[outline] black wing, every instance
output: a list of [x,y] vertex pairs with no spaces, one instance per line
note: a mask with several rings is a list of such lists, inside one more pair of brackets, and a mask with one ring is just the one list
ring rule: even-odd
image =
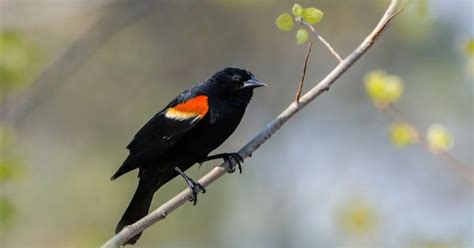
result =
[[137,168],[145,163],[150,159],[157,158],[177,142],[205,116],[208,111],[207,100],[207,96],[200,94],[193,94],[188,91],[185,91],[151,119],[141,128],[127,147],[130,152],[130,154],[115,174],[113,175],[112,180],[128,172]]

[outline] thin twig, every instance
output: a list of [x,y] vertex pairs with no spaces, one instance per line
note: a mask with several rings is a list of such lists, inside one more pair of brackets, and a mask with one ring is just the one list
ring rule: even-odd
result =
[[453,170],[462,178],[467,182],[474,186],[474,173],[471,167],[468,166],[447,151],[442,151],[435,154],[445,160],[447,165]]
[[305,58],[303,70],[301,80],[298,88],[296,94],[295,100],[298,104],[301,95],[304,84],[305,77],[309,55],[310,55],[313,42],[310,42],[309,44],[307,53]]
[[399,110],[396,106],[392,104],[389,104],[381,108],[379,109],[381,109],[388,114],[394,119],[399,122],[406,123],[413,123],[408,117],[406,114]]
[[428,150],[433,154],[444,160],[446,166],[453,171],[465,182],[474,187],[474,172],[472,168],[463,162],[456,158],[453,154],[446,150],[438,151],[432,151],[430,144],[424,135],[418,135],[419,139],[426,148]]
[[314,26],[306,22],[302,19],[301,18],[297,20],[300,24],[310,29],[313,35],[319,39],[328,49],[336,58],[339,62],[340,64],[343,60],[341,57],[335,50],[319,33],[314,27]]
[[446,165],[455,172],[461,178],[466,182],[474,186],[474,172],[471,167],[467,165],[458,159],[448,151],[432,151],[429,143],[426,138],[413,123],[408,118],[405,113],[400,110],[393,104],[389,104],[381,109],[395,120],[402,123],[406,124],[410,126],[414,132],[417,141],[425,146],[427,150],[428,150],[435,155],[446,161]]
[[[328,90],[332,84],[360,58],[371,47],[393,18],[393,15],[396,11],[399,0],[392,0],[384,15],[374,29],[358,47],[346,58],[340,63],[323,79],[318,83],[309,91],[301,97],[299,103],[293,102],[277,117],[272,121],[255,137],[244,146],[238,153],[243,158],[248,158],[264,143],[285,124],[288,120],[316,98],[324,92]],[[188,201],[191,195],[190,189],[185,189],[140,220],[133,224],[126,227],[120,232],[103,244],[102,248],[119,247],[132,237],[157,222],[163,219],[173,211]],[[229,167],[229,163],[224,163],[216,167],[197,181],[205,188],[227,173]]]

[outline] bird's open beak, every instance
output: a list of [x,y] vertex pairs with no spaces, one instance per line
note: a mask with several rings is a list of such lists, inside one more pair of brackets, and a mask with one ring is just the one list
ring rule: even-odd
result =
[[244,82],[244,84],[242,88],[254,88],[266,86],[268,85],[256,79],[252,78],[253,79],[250,79]]

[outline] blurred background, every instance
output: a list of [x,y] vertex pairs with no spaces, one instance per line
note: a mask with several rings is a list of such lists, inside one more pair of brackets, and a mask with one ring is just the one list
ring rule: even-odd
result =
[[[183,90],[228,65],[245,67],[271,86],[257,90],[241,125],[226,143],[216,151],[237,151],[291,102],[300,77],[307,45],[295,45],[294,31],[282,32],[274,26],[275,19],[281,12],[291,12],[293,1],[145,1],[84,0],[66,1],[44,0],[0,0],[0,208],[0,246],[5,247],[96,247],[112,236],[115,225],[128,203],[136,186],[136,171],[113,182],[109,179],[127,155],[125,147],[138,129],[156,112]],[[333,87],[295,117],[246,161],[243,174],[228,175],[209,187],[207,194],[200,196],[197,206],[186,204],[160,223],[146,230],[136,247],[474,247],[473,229],[474,205],[473,187],[443,159],[419,144],[398,148],[393,145],[389,137],[390,116],[374,107],[364,88],[364,77],[369,71],[380,69],[404,79],[404,93],[396,105],[423,133],[433,123],[440,123],[449,131],[455,141],[450,154],[472,169],[473,159],[473,103],[474,49],[467,44],[474,35],[474,3],[470,0],[421,0],[412,2],[368,53],[335,83]],[[344,56],[348,55],[374,27],[390,1],[369,0],[345,1],[318,0],[297,2],[305,7],[314,6],[325,12],[324,20],[315,27]],[[315,40],[306,79],[306,90],[325,76],[338,63],[320,42]],[[155,194],[153,209],[186,187],[184,180],[176,179]],[[188,171],[193,178],[199,178],[215,165],[207,162],[201,169],[194,167]]]

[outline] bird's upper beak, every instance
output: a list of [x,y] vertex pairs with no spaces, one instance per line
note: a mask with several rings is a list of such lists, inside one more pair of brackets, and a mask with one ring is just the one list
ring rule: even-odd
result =
[[242,88],[251,88],[249,89],[260,87],[266,86],[268,85],[254,78],[252,78],[244,82],[244,84]]

